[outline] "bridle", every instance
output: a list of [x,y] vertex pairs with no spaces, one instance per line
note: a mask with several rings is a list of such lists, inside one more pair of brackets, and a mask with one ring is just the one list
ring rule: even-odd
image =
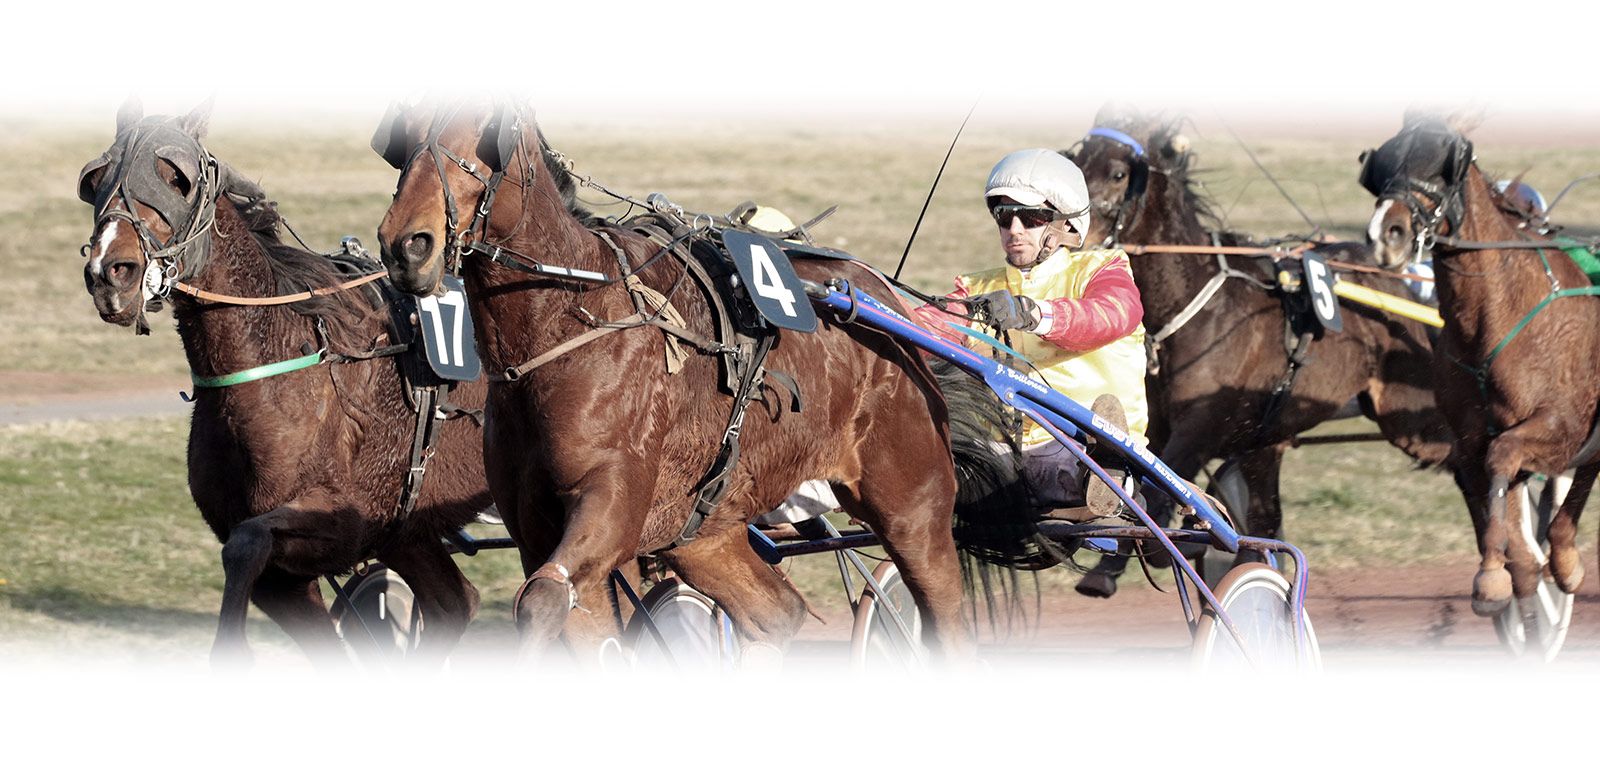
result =
[[[1459,232],[1465,210],[1464,181],[1474,158],[1473,144],[1452,131],[1425,126],[1409,128],[1379,149],[1363,152],[1359,183],[1381,202],[1397,202],[1407,209],[1415,236],[1411,263],[1422,262],[1440,237]],[[1442,136],[1448,141],[1449,152],[1441,166],[1436,180],[1425,180],[1406,172],[1419,136]],[[1402,153],[1394,163],[1393,172],[1385,178],[1380,177],[1379,163],[1384,150],[1397,142],[1402,142],[1404,146],[1396,146]]]
[[1115,247],[1119,242],[1119,236],[1131,214],[1142,208],[1149,175],[1151,170],[1146,150],[1138,140],[1121,131],[1106,127],[1095,127],[1088,132],[1080,145],[1092,139],[1098,138],[1128,147],[1132,152],[1128,160],[1130,175],[1128,185],[1121,199],[1114,202],[1093,202],[1097,212],[1106,216],[1111,223],[1108,233],[1101,246],[1105,248]]
[[[171,124],[172,118],[149,126],[145,120],[128,129],[105,154],[87,164],[80,174],[79,197],[95,206],[96,215],[93,231],[98,235],[110,221],[124,220],[135,230],[145,262],[141,280],[140,334],[148,333],[147,312],[160,310],[162,303],[169,299],[173,286],[193,268],[193,260],[185,257],[197,241],[202,248],[209,246],[208,235],[215,225],[215,206],[222,187],[220,163],[194,138]],[[181,171],[194,175],[194,185],[187,198],[169,187],[155,171],[155,160],[166,159]],[[135,213],[135,202],[151,210],[164,220],[172,232],[164,241]],[[87,182],[89,174],[111,166],[112,176],[91,189]],[[87,259],[94,246],[93,240],[79,250]]]
[[[488,242],[488,226],[496,195],[513,161],[520,158],[523,169],[521,178],[514,178],[522,188],[522,204],[526,208],[537,168],[521,141],[523,122],[520,110],[511,105],[499,105],[483,132],[483,140],[488,140],[493,126],[493,144],[486,149],[480,144],[480,155],[484,155],[485,167],[456,153],[441,143],[442,133],[463,108],[458,104],[446,112],[435,112],[426,137],[401,159],[404,137],[398,134],[400,107],[392,104],[373,137],[372,148],[405,176],[424,153],[431,157],[440,182],[445,207],[447,235],[443,253],[445,270],[458,276],[463,255],[469,253],[483,254],[496,261],[506,249]],[[445,171],[446,164],[454,165],[482,184],[484,191],[470,221],[464,229],[460,228],[460,213]],[[528,216],[521,215],[518,224],[519,229]]]

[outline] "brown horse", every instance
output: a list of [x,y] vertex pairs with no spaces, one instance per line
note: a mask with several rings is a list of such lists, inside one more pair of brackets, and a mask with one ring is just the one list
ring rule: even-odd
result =
[[[1432,402],[1430,341],[1421,324],[1349,302],[1342,305],[1343,331],[1322,333],[1290,324],[1270,259],[1259,257],[1145,253],[1130,259],[1145,311],[1143,319],[1153,341],[1153,372],[1146,381],[1151,410],[1150,447],[1180,475],[1192,478],[1212,459],[1236,459],[1250,491],[1245,526],[1253,536],[1282,536],[1279,476],[1282,457],[1291,437],[1333,417],[1356,396],[1364,413],[1376,421],[1386,439],[1425,466],[1446,462],[1452,435]],[[1103,135],[1090,134],[1071,156],[1084,172],[1096,210],[1087,240],[1112,246],[1138,244],[1244,244],[1231,234],[1214,237],[1215,219],[1190,179],[1192,158],[1178,121],[1127,113],[1102,113],[1096,121]],[[1105,559],[1079,590],[1109,595],[1127,559]],[[1405,297],[1397,279],[1345,273],[1341,278]],[[1365,247],[1341,243],[1318,248],[1328,259],[1369,260]],[[1290,380],[1290,351],[1299,332],[1312,332],[1302,365]],[[1170,506],[1163,497],[1152,497],[1153,510],[1166,514]],[[1220,284],[1208,301],[1201,297],[1218,279]]]
[[1534,552],[1507,529],[1507,493],[1534,472],[1555,475],[1577,467],[1572,487],[1549,527],[1550,571],[1561,590],[1574,593],[1585,575],[1575,545],[1576,525],[1600,467],[1595,428],[1600,389],[1600,301],[1589,295],[1554,299],[1561,290],[1587,288],[1589,281],[1577,264],[1558,249],[1494,248],[1482,244],[1547,242],[1494,190],[1474,160],[1472,145],[1457,126],[1435,116],[1411,114],[1396,137],[1364,156],[1361,184],[1379,198],[1368,230],[1378,262],[1396,269],[1432,250],[1444,324],[1433,369],[1441,406],[1458,438],[1455,456],[1472,496],[1480,500],[1473,513],[1482,559],[1473,587],[1473,610],[1487,616],[1505,609],[1511,598],[1532,596],[1542,573]]
[[[480,432],[462,417],[443,422],[415,509],[403,518],[398,506],[411,458],[416,405],[395,358],[328,363],[232,386],[197,388],[187,452],[192,499],[220,541],[226,578],[212,662],[248,662],[244,627],[252,600],[290,635],[319,666],[340,666],[346,659],[318,586],[319,576],[341,574],[374,555],[406,579],[416,593],[428,631],[418,650],[436,662],[456,644],[475,612],[479,595],[452,561],[440,535],[464,525],[490,504],[482,468]],[[331,286],[346,279],[331,259],[281,243],[275,206],[259,189],[213,158],[202,145],[210,104],[181,119],[144,117],[135,103],[118,113],[116,142],[82,171],[79,194],[97,208],[84,279],[103,320],[125,326],[145,324],[147,289],[166,291],[174,278],[201,290],[249,298],[264,298]],[[169,298],[192,372],[203,379],[306,356],[319,348],[353,356],[390,342],[390,313],[373,292],[348,291],[282,306],[232,306],[203,301],[172,288]],[[462,384],[449,397],[464,407],[482,406],[484,384]]]
[[[529,575],[515,603],[525,654],[536,658],[560,634],[584,661],[616,628],[605,584],[608,571],[642,553],[660,552],[684,579],[719,602],[735,622],[747,655],[756,647],[783,649],[806,613],[802,599],[785,578],[755,555],[746,538],[746,520],[777,505],[805,479],[828,479],[846,510],[876,531],[900,568],[928,627],[925,640],[938,656],[960,656],[971,649],[960,623],[961,582],[950,522],[957,487],[944,394],[919,354],[887,337],[831,316],[821,316],[816,333],[782,332],[766,358],[767,369],[793,373],[802,407],[780,386],[760,388],[743,422],[742,453],[729,474],[725,494],[689,541],[679,540],[696,510],[697,490],[717,459],[735,401],[721,391],[710,296],[689,274],[687,263],[631,230],[594,219],[571,201],[572,178],[553,157],[527,111],[513,105],[466,104],[392,111],[375,133],[374,147],[401,171],[396,197],[378,232],[394,283],[422,295],[437,289],[446,270],[461,269],[486,369],[508,370],[550,353],[554,360],[491,384],[486,452],[489,483]],[[668,301],[683,318],[678,332],[694,350],[675,373],[664,362],[664,346],[677,342],[652,325],[611,333],[568,351],[560,350],[608,322],[627,324],[644,313],[635,298],[641,286]],[[818,282],[846,276],[883,301],[896,298],[858,266],[840,261],[800,259],[793,264],[801,277]],[[568,269],[595,275],[586,283],[563,278]]]

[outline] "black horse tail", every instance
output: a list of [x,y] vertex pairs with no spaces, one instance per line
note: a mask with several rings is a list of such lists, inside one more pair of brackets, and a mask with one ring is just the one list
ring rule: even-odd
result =
[[[1022,584],[1018,572],[1033,572],[1071,561],[1071,549],[1045,537],[1038,529],[1039,507],[1023,472],[1019,440],[1020,415],[1005,405],[986,384],[947,361],[935,358],[928,364],[947,402],[951,447],[958,485],[954,517],[954,536],[962,555],[963,579],[974,614],[980,599],[986,604],[989,625],[1008,624],[1025,611],[1021,606]],[[1037,613],[1038,587],[1036,577],[1033,586]]]

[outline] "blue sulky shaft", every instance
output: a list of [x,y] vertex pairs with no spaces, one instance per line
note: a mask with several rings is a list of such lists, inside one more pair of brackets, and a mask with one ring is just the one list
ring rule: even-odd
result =
[[810,282],[805,283],[806,292],[816,302],[915,345],[951,362],[981,379],[1007,403],[1016,406],[1021,399],[1032,404],[1021,407],[1031,415],[1035,413],[1068,438],[1077,438],[1085,432],[1122,453],[1147,481],[1182,503],[1200,519],[1214,541],[1229,552],[1238,552],[1241,537],[1214,508],[1152,453],[1128,435],[1100,421],[1084,406],[1001,362],[981,356],[964,347],[935,336],[870,296],[855,289],[846,281],[836,280],[826,286]]

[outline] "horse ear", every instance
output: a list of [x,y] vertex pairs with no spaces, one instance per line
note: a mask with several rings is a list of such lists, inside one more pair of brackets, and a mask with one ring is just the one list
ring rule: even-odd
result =
[[215,96],[208,98],[183,117],[180,124],[183,131],[197,140],[204,138],[208,130],[211,113],[214,104]]
[[118,109],[116,121],[116,130],[119,134],[139,122],[143,116],[143,110],[141,100],[136,96],[130,96]]
[[497,109],[492,121],[486,126],[480,144],[479,153],[491,170],[497,172],[504,172],[520,144],[522,126],[519,113],[514,106],[504,105]]
[[398,102],[392,102],[381,119],[374,133],[370,143],[371,148],[390,165],[396,169],[403,169],[406,157],[405,122],[402,107]]

